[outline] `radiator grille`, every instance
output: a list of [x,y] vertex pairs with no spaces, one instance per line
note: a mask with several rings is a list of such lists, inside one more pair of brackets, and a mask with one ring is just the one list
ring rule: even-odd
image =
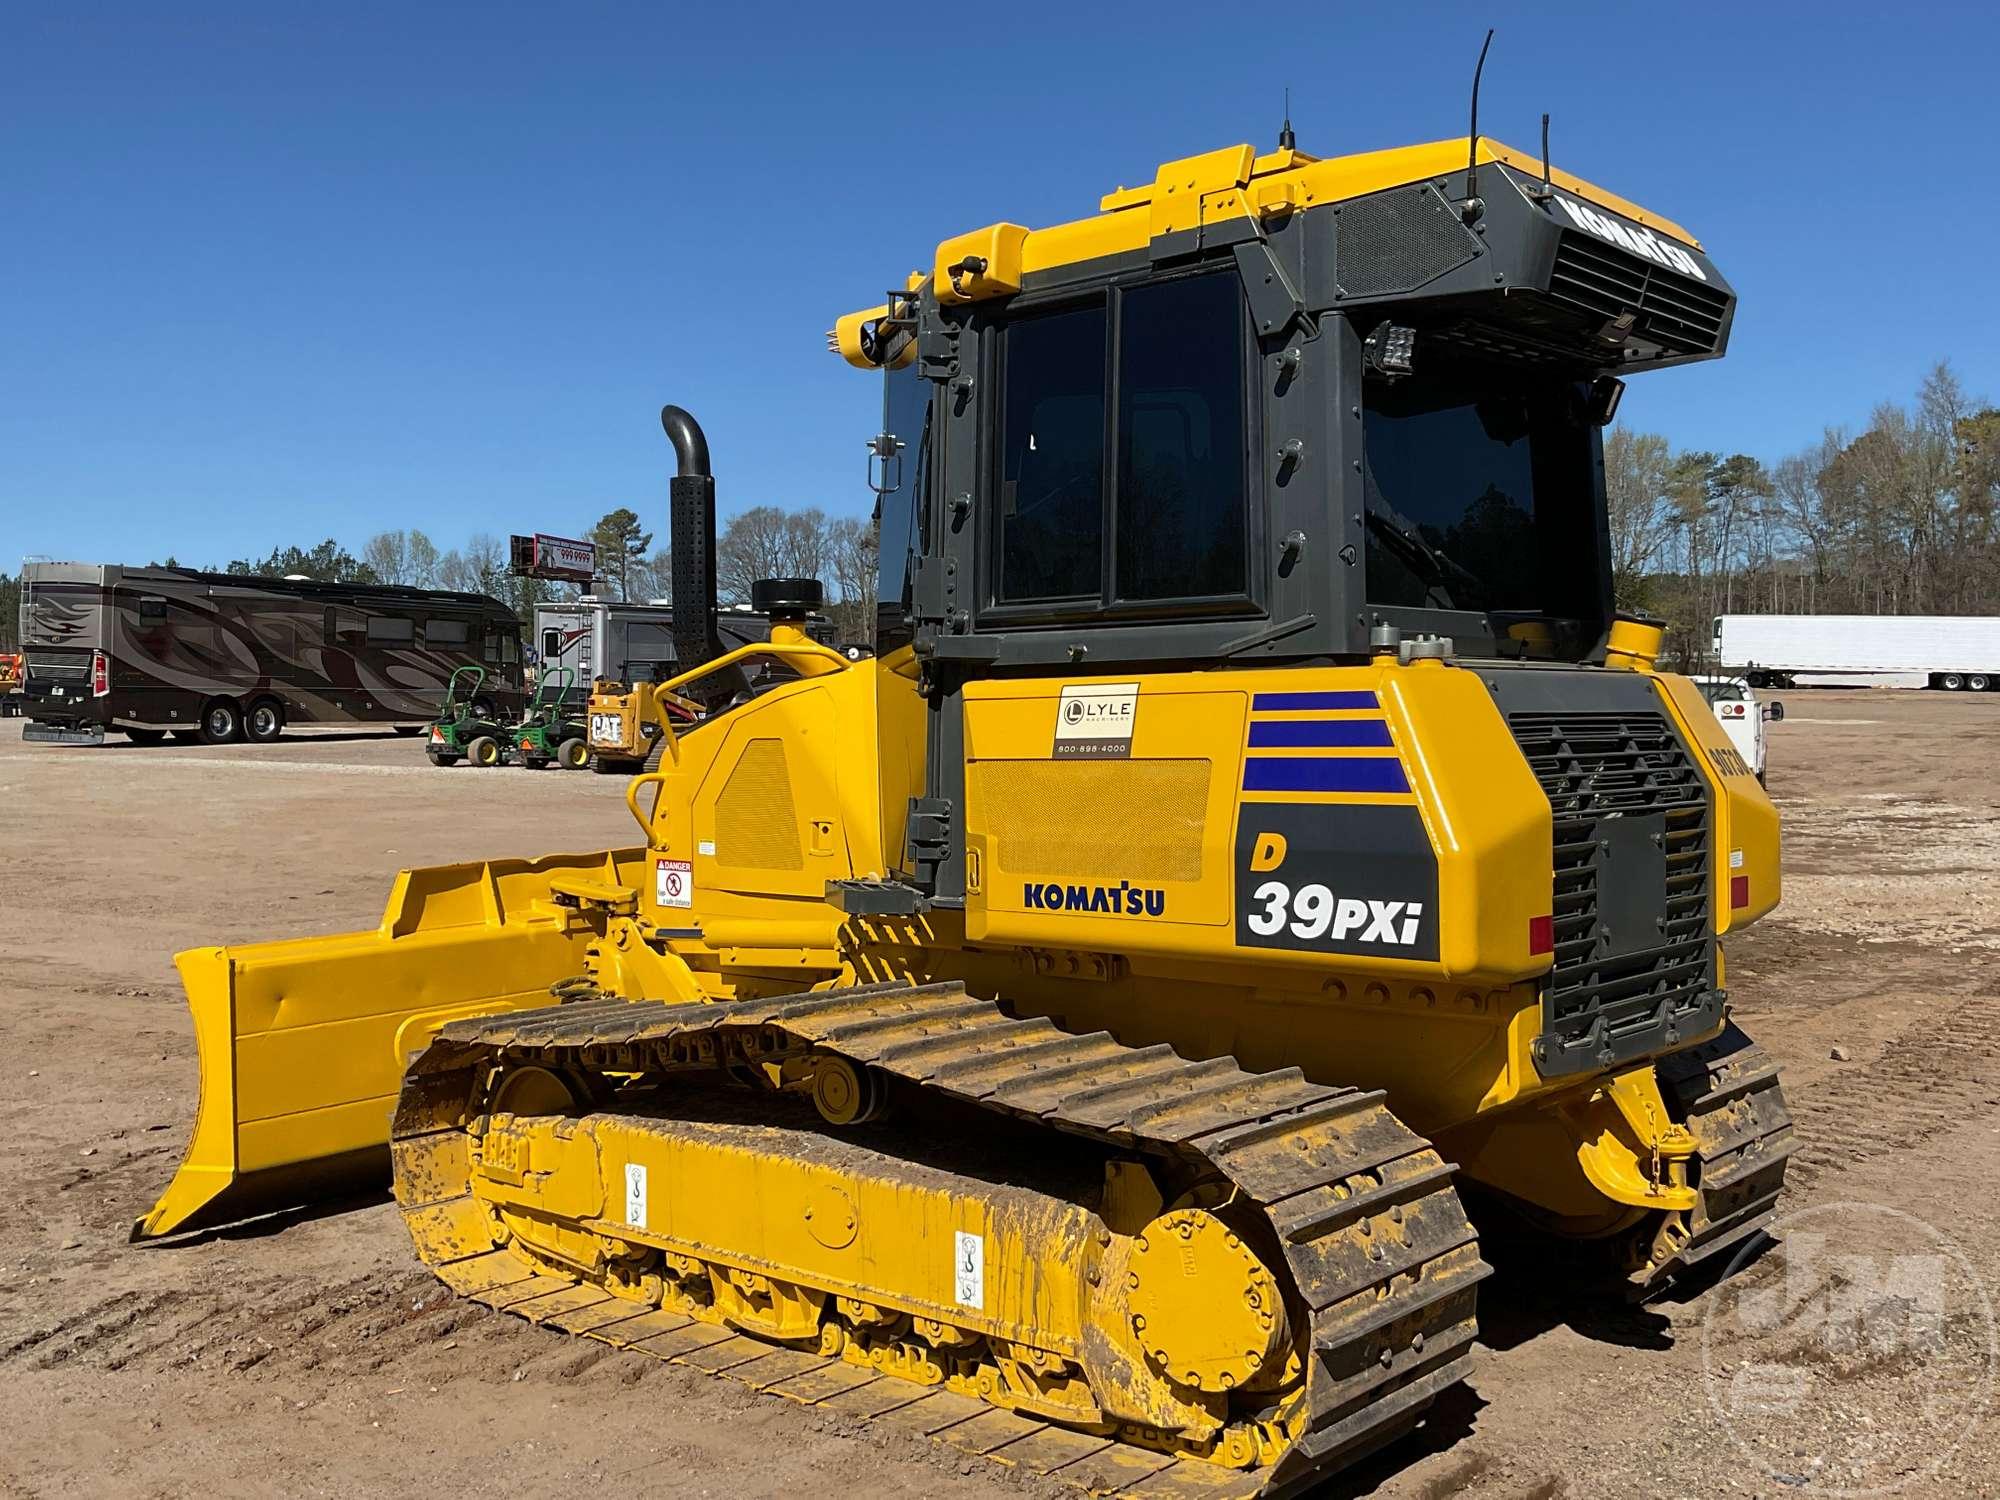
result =
[[764,737],[748,743],[715,804],[716,859],[732,867],[793,871],[803,868],[797,816],[783,741]]
[[1193,882],[1202,879],[1204,826],[1212,763],[1205,759],[982,761],[968,765],[969,813],[994,840],[996,867],[1013,874],[1157,882]]
[[1582,233],[1563,233],[1552,266],[1549,296],[1607,321],[1628,312],[1637,316],[1632,334],[1677,354],[1712,353],[1718,348],[1730,301],[1727,294]]
[[1711,833],[1707,785],[1662,713],[1525,712],[1509,716],[1510,727],[1551,805],[1554,819],[1554,966],[1548,982],[1538,1062],[1546,1074],[1593,1067],[1675,1042],[1708,1024],[1706,1014],[1720,1006],[1712,984],[1710,899]]

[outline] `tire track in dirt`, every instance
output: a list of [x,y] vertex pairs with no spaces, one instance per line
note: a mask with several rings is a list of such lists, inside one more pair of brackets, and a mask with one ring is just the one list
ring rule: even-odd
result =
[[1807,1188],[1876,1155],[1911,1149],[2000,1108],[2000,998],[1970,997],[1953,1000],[1943,1019],[1918,1023],[1897,1036],[1874,1064],[1857,1064],[1850,1070],[1792,1093],[1790,1100],[1801,1144],[1789,1168],[1793,1184]]
[[437,1363],[437,1379],[475,1373],[490,1378],[576,1380],[602,1361],[601,1356],[579,1360],[573,1343],[454,1298],[425,1268],[388,1268],[328,1285],[296,1276],[265,1277],[240,1285],[158,1291],[120,1290],[103,1294],[76,1312],[0,1343],[0,1365],[47,1371],[68,1367],[151,1374],[193,1370],[214,1373],[314,1374],[319,1381],[375,1372],[393,1363],[412,1380]]

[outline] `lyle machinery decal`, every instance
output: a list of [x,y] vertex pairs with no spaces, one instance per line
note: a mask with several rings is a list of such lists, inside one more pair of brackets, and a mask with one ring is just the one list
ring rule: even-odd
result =
[[1065,686],[1059,700],[1052,754],[1052,758],[1130,758],[1139,689],[1137,682]]
[[1240,808],[1235,861],[1236,942],[1240,946],[1431,960],[1438,956],[1436,859],[1417,808],[1403,805],[1245,803]]

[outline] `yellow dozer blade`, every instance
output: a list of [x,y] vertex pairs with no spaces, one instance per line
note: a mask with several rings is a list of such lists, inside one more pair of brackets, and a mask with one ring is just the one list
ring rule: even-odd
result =
[[380,927],[360,933],[184,951],[176,959],[189,1000],[200,1068],[200,1101],[183,1162],[154,1208],[134,1224],[133,1240],[148,1239],[293,1207],[389,1181],[389,1126],[405,1067],[450,1020],[550,1003],[550,985],[581,972],[584,949],[599,930],[588,909],[610,887],[636,887],[644,850],[636,849],[442,866],[399,872]]

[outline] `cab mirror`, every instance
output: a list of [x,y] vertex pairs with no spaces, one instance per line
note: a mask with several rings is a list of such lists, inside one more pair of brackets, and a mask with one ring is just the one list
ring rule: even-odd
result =
[[1609,426],[1615,418],[1624,389],[1624,383],[1616,377],[1601,376],[1590,383],[1587,406],[1590,420],[1600,428]]
[[1774,701],[1767,706],[1767,717],[1774,722],[1783,720],[1785,716],[1785,709],[1782,702]]

